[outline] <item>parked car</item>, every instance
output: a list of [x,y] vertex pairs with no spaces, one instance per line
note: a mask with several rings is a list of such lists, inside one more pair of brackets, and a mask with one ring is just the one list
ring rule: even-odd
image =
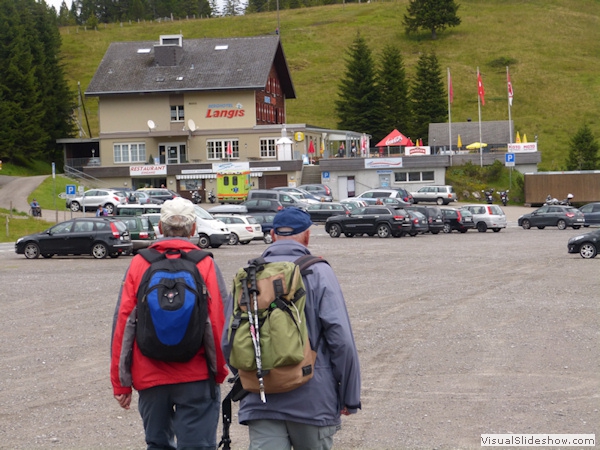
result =
[[250,214],[257,220],[257,221],[261,226],[263,234],[263,241],[268,244],[272,243],[272,238],[270,232],[273,227],[273,222],[276,212],[254,212]]
[[560,231],[570,227],[577,229],[584,225],[585,221],[584,214],[579,210],[571,206],[557,205],[544,205],[531,213],[525,214],[518,218],[518,225],[525,229],[529,229],[536,226],[539,229],[543,229],[547,226],[556,226]]
[[506,215],[500,206],[491,204],[492,205],[471,205],[463,206],[462,209],[467,209],[472,213],[475,226],[479,232],[486,232],[488,228],[493,230],[495,232],[499,232],[502,228],[506,228],[507,224]]
[[589,203],[579,208],[579,209],[584,215],[584,226],[588,227],[591,225],[600,225],[600,202],[596,202],[592,203]]
[[235,245],[239,243],[244,245],[249,243],[253,240],[262,240],[263,236],[262,227],[254,217],[250,215],[228,214],[218,213],[220,214],[212,214],[215,218],[226,224],[230,232],[229,245]]
[[67,198],[66,203],[66,207],[72,211],[75,212],[85,209],[85,211],[96,210],[101,205],[109,214],[113,214],[117,205],[124,204],[127,202],[125,192],[108,189],[91,189],[84,192],[83,195]]
[[322,184],[305,184],[297,187],[305,190],[322,199],[327,202],[333,201],[332,192],[329,186]]
[[398,192],[398,195],[394,198],[397,198],[406,203],[410,203],[411,204],[413,203],[413,199],[412,194],[405,189],[406,188],[398,187],[395,187],[391,188],[379,188],[382,189],[390,189],[394,190]]
[[417,191],[411,193],[415,204],[421,202],[432,202],[441,205],[448,205],[449,203],[457,201],[457,197],[452,186],[448,185],[442,186],[424,186]]
[[247,200],[241,203],[242,207],[243,205],[249,213],[259,212],[257,211],[275,212],[284,209],[284,205],[277,200],[264,198],[259,198],[257,199]]
[[179,194],[171,190],[164,188],[140,188],[135,191],[138,192],[142,192],[147,194],[151,198],[159,200],[163,202],[174,198],[180,196]]
[[[151,197],[148,192],[144,191],[129,191],[131,192],[126,192],[127,196],[127,202],[130,204],[163,204],[164,200]],[[132,201],[132,196],[133,198],[134,201]]]
[[340,201],[340,203],[347,207],[350,211],[367,206],[367,204],[365,201],[359,200],[345,199]]
[[50,258],[55,255],[91,255],[98,260],[108,256],[115,258],[124,253],[132,252],[133,246],[129,232],[125,223],[112,217],[93,217],[89,218],[76,218],[57,224],[42,232],[22,237],[15,242],[15,250],[17,254],[24,254],[27,259],[36,259],[41,255],[45,258]]
[[403,192],[396,189],[372,189],[364,192],[355,197],[352,197],[348,200],[359,200],[364,201],[368,204],[376,204],[377,200],[380,199],[382,200],[387,197],[398,199],[410,204],[410,197],[407,201],[403,195]]
[[413,237],[419,234],[423,234],[428,232],[429,228],[428,227],[428,220],[426,216],[420,212],[415,210],[407,210],[410,217],[411,225],[411,230],[407,233]]
[[278,190],[290,193],[294,195],[299,201],[307,203],[318,203],[324,200],[303,189],[294,187],[276,187],[272,190]]
[[409,210],[417,211],[426,216],[428,223],[428,231],[432,234],[439,234],[444,228],[444,220],[440,206],[413,205],[405,209]]
[[329,217],[325,224],[325,230],[331,237],[338,238],[342,233],[347,237],[352,237],[358,234],[366,234],[373,237],[376,233],[381,238],[386,238],[390,236],[399,237],[410,231],[412,227],[409,216],[406,210],[382,206],[368,206],[354,210],[348,215],[340,215]]
[[345,205],[341,203],[327,202],[322,202],[310,205],[309,205],[306,210],[310,215],[313,222],[325,222],[327,218],[335,215],[346,215],[350,214],[350,210]]
[[194,205],[194,209],[196,216],[196,229],[198,240],[197,244],[200,248],[204,249],[208,247],[218,248],[223,244],[228,243],[230,239],[230,231],[225,223],[217,219],[216,219],[203,208],[198,205]]
[[444,233],[451,233],[454,229],[462,233],[466,233],[469,229],[473,229],[475,225],[472,214],[469,210],[457,208],[441,208],[442,213],[444,220],[444,227],[443,229]]
[[127,216],[140,215],[150,213],[160,213],[163,204],[147,203],[145,204],[127,204],[117,205],[116,209],[114,213],[117,216]]
[[598,252],[598,249],[600,245],[600,229],[598,229],[587,233],[570,238],[568,242],[568,253],[579,253],[583,259],[588,259],[595,258]]
[[156,232],[153,225],[148,218],[140,215],[134,216],[119,216],[119,220],[125,223],[130,234],[132,245],[132,253],[136,254],[138,250],[149,247],[157,238],[156,236]]
[[284,207],[294,206],[305,210],[308,205],[307,202],[300,201],[295,198],[288,193],[283,191],[271,189],[251,189],[248,193],[247,199],[245,203],[250,200],[263,199],[267,199],[279,201]]

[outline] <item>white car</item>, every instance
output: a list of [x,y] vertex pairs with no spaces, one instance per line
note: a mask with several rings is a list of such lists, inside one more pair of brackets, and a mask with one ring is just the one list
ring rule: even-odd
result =
[[234,245],[238,243],[246,245],[253,240],[263,240],[263,236],[262,227],[255,218],[249,215],[227,214],[213,214],[213,217],[226,224],[230,232],[229,245]]
[[466,209],[472,213],[476,228],[480,232],[486,232],[488,228],[492,229],[495,232],[499,232],[502,228],[506,228],[507,224],[506,215],[500,206],[491,204],[493,205],[468,205],[461,208]]

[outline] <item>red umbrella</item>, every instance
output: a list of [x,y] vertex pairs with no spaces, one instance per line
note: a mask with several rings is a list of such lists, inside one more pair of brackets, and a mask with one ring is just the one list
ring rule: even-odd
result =
[[231,141],[228,141],[227,146],[226,152],[228,156],[232,156],[232,148]]
[[397,130],[396,129],[393,131],[376,145],[376,147],[397,146],[405,146],[410,145],[409,142],[411,142],[409,139]]
[[308,152],[309,154],[313,154],[315,153],[315,149],[312,139],[309,144]]

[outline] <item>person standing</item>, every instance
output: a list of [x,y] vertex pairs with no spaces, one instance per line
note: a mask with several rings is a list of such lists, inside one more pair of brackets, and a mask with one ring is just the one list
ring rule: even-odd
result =
[[[250,393],[240,401],[239,422],[249,426],[250,450],[267,449],[330,449],[333,445],[333,436],[341,426],[341,416],[356,413],[361,407],[360,397],[361,381],[359,361],[350,322],[341,288],[331,267],[325,263],[312,264],[304,279],[307,291],[305,311],[310,343],[317,354],[313,378],[295,390],[277,394],[268,394],[266,404],[261,401],[259,394]],[[309,214],[299,208],[289,207],[275,214],[271,234],[273,242],[262,256],[267,262],[280,261],[294,261],[304,255],[309,255],[310,227],[312,223]],[[226,303],[226,318],[231,316],[234,300],[229,296]],[[225,354],[228,359],[230,351],[226,330],[222,342]]]
[[[143,354],[137,344],[135,327],[139,288],[143,277],[150,264],[142,255],[136,255],[127,270],[116,307],[113,323],[111,351],[111,379],[114,397],[122,408],[129,410],[132,398],[132,388],[136,389],[139,395],[138,408],[143,421],[147,449],[173,449],[177,448],[202,449],[216,449],[216,436],[219,417],[220,386],[228,374],[226,363],[219,340],[224,328],[223,300],[228,293],[220,270],[211,257],[204,257],[196,266],[207,288],[208,318],[202,347],[190,360],[183,362],[171,362],[149,358]],[[172,254],[200,249],[188,240],[195,233],[196,219],[193,203],[181,197],[163,202],[158,228],[165,237],[149,247],[163,253]]]

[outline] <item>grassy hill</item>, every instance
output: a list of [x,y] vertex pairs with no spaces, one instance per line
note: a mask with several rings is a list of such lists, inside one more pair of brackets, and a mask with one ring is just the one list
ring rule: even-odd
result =
[[[435,51],[445,75],[446,66],[451,70],[454,92],[452,121],[478,120],[476,70],[479,65],[486,94],[481,120],[508,120],[508,109],[505,65],[509,65],[514,91],[512,114],[516,130],[531,142],[537,135],[542,157],[541,170],[562,170],[570,139],[584,121],[589,124],[596,138],[600,139],[600,0],[457,0],[462,25],[438,34],[438,40],[432,41],[428,32],[415,36],[406,36],[402,24],[408,0],[346,4],[281,11],[279,15],[282,42],[298,98],[287,103],[288,123],[304,123],[335,128],[337,121],[334,106],[339,77],[345,69],[345,52],[359,31],[365,37],[376,59],[386,44],[393,43],[402,51],[408,78],[413,79],[418,58],[422,52]],[[250,36],[273,33],[278,23],[277,11],[245,16],[210,19],[187,19],[164,22],[145,22],[101,25],[97,31],[75,26],[61,29],[66,73],[75,90],[80,82],[82,92],[86,89],[109,44],[115,41],[158,40],[159,35],[183,33],[185,38]],[[86,99],[86,106],[94,137],[98,134],[97,99]]]

